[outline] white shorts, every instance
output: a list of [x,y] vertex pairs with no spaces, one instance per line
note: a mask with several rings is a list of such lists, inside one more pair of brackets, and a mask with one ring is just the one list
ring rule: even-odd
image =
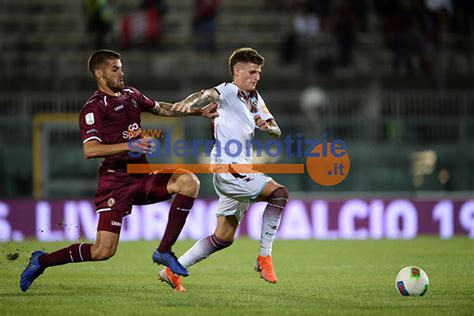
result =
[[214,188],[219,197],[217,215],[228,216],[236,216],[237,220],[240,222],[247,210],[251,202],[255,201],[258,196],[264,187],[272,178],[262,173],[255,173],[239,174],[235,176],[230,173],[215,173],[213,177]]

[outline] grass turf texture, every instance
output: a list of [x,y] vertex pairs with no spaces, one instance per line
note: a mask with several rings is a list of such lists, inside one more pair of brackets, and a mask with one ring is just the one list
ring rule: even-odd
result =
[[[175,293],[164,283],[158,282],[156,276],[159,268],[150,261],[155,242],[122,242],[115,257],[105,262],[71,264],[47,269],[25,294],[20,291],[18,283],[20,274],[33,250],[40,249],[51,251],[69,244],[29,242],[0,244],[0,315],[26,314],[43,315],[107,314],[114,313],[121,315],[165,314],[174,315],[272,315],[293,314],[400,315],[474,315],[474,241],[460,237],[448,240],[431,237],[421,237],[413,240],[319,241],[276,241],[273,250],[274,262],[279,281],[276,285],[264,282],[253,269],[259,242],[246,239],[238,239],[231,247],[190,268],[191,275],[182,282],[189,291],[185,293]],[[425,297],[402,297],[395,291],[394,280],[399,270],[407,265],[418,265],[426,271],[430,279],[430,287]],[[193,242],[184,240],[175,246],[176,254],[182,254]],[[15,260],[11,255],[18,252],[20,256]]]

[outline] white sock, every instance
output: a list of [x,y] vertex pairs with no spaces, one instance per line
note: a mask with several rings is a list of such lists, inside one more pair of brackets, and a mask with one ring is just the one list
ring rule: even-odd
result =
[[272,251],[272,245],[280,223],[283,209],[283,207],[275,205],[268,203],[264,211],[262,220],[262,224],[260,244],[259,256],[267,256],[271,255]]
[[206,258],[215,252],[223,249],[231,245],[233,243],[218,239],[214,234],[203,238],[199,240],[178,259],[180,264],[187,268],[193,265]]

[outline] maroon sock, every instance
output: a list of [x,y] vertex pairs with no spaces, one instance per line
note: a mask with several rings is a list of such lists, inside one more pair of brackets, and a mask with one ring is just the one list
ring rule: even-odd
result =
[[169,214],[168,221],[164,235],[162,239],[158,248],[160,253],[167,252],[171,251],[171,247],[176,241],[181,231],[185,224],[188,215],[194,203],[195,198],[180,194],[176,194],[175,198],[171,206]]
[[40,256],[38,260],[41,266],[45,268],[47,267],[61,265],[73,262],[79,262],[92,261],[91,249],[92,244],[83,243],[79,244],[74,244],[60,250]]

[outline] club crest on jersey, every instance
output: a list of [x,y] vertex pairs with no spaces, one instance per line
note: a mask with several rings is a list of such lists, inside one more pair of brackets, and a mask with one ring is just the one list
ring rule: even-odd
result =
[[247,106],[251,113],[257,113],[258,97],[256,90],[249,93],[245,93],[244,91],[240,90],[239,91],[237,95],[241,101],[243,101]]
[[133,98],[131,101],[132,105],[136,108],[138,107],[137,104],[137,103]]

